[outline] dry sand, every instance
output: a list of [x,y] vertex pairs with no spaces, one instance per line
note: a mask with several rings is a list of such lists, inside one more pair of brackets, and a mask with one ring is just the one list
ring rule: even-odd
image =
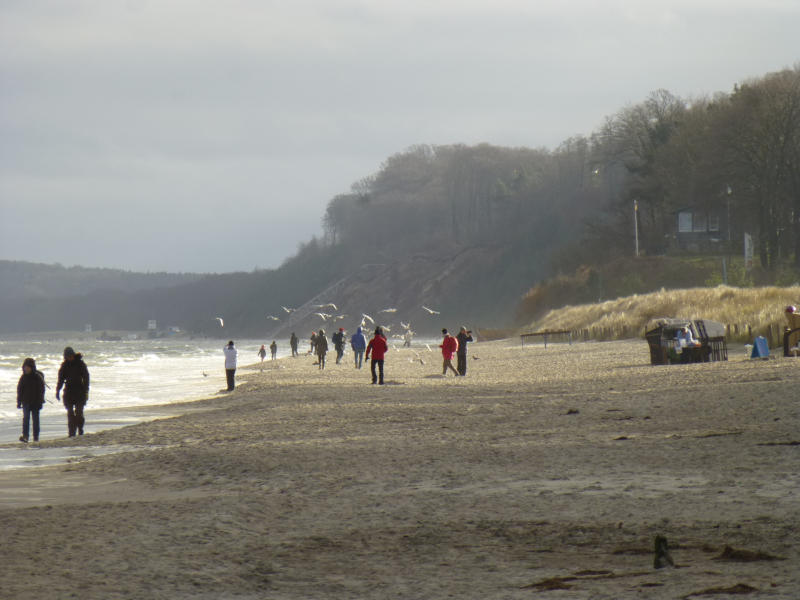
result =
[[[797,598],[800,590],[800,409],[798,402],[800,360],[745,361],[740,349],[725,363],[651,368],[645,341],[524,347],[511,340],[472,345],[467,378],[441,378],[439,356],[422,348],[423,367],[409,350],[391,351],[386,362],[388,386],[370,386],[367,370],[356,371],[348,357],[320,372],[306,356],[246,374],[248,382],[235,393],[181,406],[183,415],[69,440],[45,442],[49,446],[115,445],[136,449],[45,468],[0,473],[0,597],[17,599],[94,598],[679,598],[713,588],[755,589],[750,598]],[[652,548],[655,534],[666,535],[679,568],[654,570]],[[785,560],[716,560],[726,545]]]

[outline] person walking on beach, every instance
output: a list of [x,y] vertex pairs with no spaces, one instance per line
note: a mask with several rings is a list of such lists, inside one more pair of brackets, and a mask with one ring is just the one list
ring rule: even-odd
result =
[[363,333],[362,328],[358,326],[356,333],[351,337],[350,344],[354,354],[355,368],[360,370],[362,367],[363,359],[367,344],[366,338]]
[[87,402],[90,384],[90,375],[81,353],[77,353],[70,347],[66,347],[63,353],[64,361],[59,369],[56,390],[56,399],[61,400],[60,391],[64,387],[63,405],[67,411],[68,435],[73,438],[77,433],[83,436],[85,422],[84,409]]
[[316,354],[318,358],[319,369],[321,370],[325,368],[325,359],[328,349],[328,341],[324,330],[320,329],[316,337]]
[[[366,359],[370,361],[370,353],[372,356],[370,365],[372,380],[372,384],[378,383],[384,386],[384,360],[385,354],[388,350],[388,345],[386,339],[383,334],[381,327],[376,327],[374,335],[367,346],[366,351]],[[376,375],[376,366],[378,367],[379,373],[379,379]]]
[[266,348],[264,344],[262,344],[258,352],[258,356],[260,357],[262,364],[264,361],[267,353],[266,352]]
[[316,355],[316,353],[317,333],[313,331],[312,332],[310,339],[310,349],[309,354],[313,354]]
[[22,368],[23,373],[19,380],[17,388],[17,409],[23,409],[22,434],[19,440],[24,443],[29,442],[30,422],[32,418],[33,439],[35,443],[39,439],[40,427],[39,413],[45,403],[45,384],[43,374],[36,369],[36,364],[34,358],[26,358],[23,363]]
[[442,343],[439,347],[441,348],[443,357],[443,371],[442,375],[446,376],[448,369],[452,370],[455,375],[459,375],[458,371],[453,367],[452,362],[453,355],[459,350],[458,342],[455,337],[450,336],[447,329],[442,329],[442,333],[444,336]]
[[462,326],[456,338],[458,344],[457,355],[457,370],[459,375],[464,376],[466,375],[467,367],[467,343],[474,341],[471,335],[471,331]]
[[299,341],[297,337],[293,331],[290,338],[290,346],[293,358],[299,355],[298,350],[298,343]]
[[343,357],[345,344],[345,339],[344,328],[340,328],[334,335],[333,333],[332,339],[336,353],[336,364],[340,364],[341,358]]
[[234,343],[231,339],[223,349],[225,360],[225,366],[227,382],[227,391],[233,391],[235,388],[235,373],[237,366],[238,350],[234,347]]
[[271,360],[276,360],[277,356],[277,346],[276,341],[273,340],[270,346],[271,356]]

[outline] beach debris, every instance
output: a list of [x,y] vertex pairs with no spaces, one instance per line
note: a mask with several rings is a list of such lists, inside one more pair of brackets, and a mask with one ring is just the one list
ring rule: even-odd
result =
[[204,371],[202,373],[203,377],[208,377],[208,373]]
[[729,587],[718,587],[710,588],[697,592],[690,593],[682,597],[683,600],[693,597],[702,596],[742,594],[748,594],[759,591],[758,589],[743,583],[739,583]]
[[566,415],[570,415],[579,414],[580,411],[577,409],[568,409]]
[[224,322],[222,318],[220,317],[216,317],[214,318],[219,321],[220,327],[224,327]]
[[713,559],[714,560],[736,562],[749,562],[766,561],[787,560],[783,557],[780,557],[757,551],[752,551],[740,549],[736,549],[730,546],[726,545],[721,554]]
[[473,356],[475,355],[472,356],[473,360],[479,360],[481,359],[477,356]]
[[655,536],[654,549],[655,554],[653,565],[654,569],[660,569],[668,566],[673,567],[675,566],[674,562],[669,552],[667,540],[664,536]]
[[290,314],[296,310],[296,308],[291,308],[283,306],[280,307],[288,314]]
[[626,436],[620,436],[615,438],[614,437],[613,441],[621,441],[628,440],[630,439]]
[[759,443],[755,445],[762,446],[800,446],[800,441],[792,440],[794,441],[776,442],[769,442]]
[[280,321],[280,319],[279,318],[272,315],[267,315],[267,319],[275,321]]
[[420,307],[431,315],[437,315],[441,314],[440,311],[437,311],[422,305],[422,307]]

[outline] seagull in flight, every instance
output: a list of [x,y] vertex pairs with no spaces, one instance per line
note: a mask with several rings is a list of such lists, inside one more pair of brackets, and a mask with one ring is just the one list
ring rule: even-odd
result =
[[424,310],[430,314],[431,315],[437,315],[441,314],[440,311],[437,311],[427,307],[423,305],[422,308]]
[[349,315],[345,314],[340,314],[342,315],[338,315],[333,318],[334,321],[340,320],[345,318]]
[[409,330],[410,328],[410,323],[403,323],[401,320],[400,324],[405,330]]
[[280,319],[279,318],[272,315],[268,315],[266,318],[270,320],[276,321],[280,321]]
[[330,314],[322,313],[317,312],[319,313],[312,313],[317,316],[318,316],[324,321],[331,317],[332,316]]
[[367,319],[370,323],[374,325],[375,323],[373,319],[373,318],[366,314],[363,314],[362,312],[362,326],[364,326],[366,320],[367,322]]
[[432,352],[432,350],[430,346],[426,343],[425,345],[428,351],[431,352]]
[[325,303],[327,304],[313,305],[314,308],[322,309],[331,308],[334,310],[338,310],[337,306],[333,303]]
[[222,318],[220,317],[215,317],[215,319],[219,321],[220,327],[224,327],[224,322]]
[[284,306],[281,306],[282,309],[288,314],[290,314],[296,310],[295,308],[288,308]]
[[395,313],[397,310],[397,308],[388,308],[378,311],[381,313]]

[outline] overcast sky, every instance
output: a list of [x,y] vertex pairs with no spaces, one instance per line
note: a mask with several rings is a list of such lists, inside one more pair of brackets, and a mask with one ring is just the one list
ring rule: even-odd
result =
[[490,0],[317,1],[295,0],[0,0],[0,258],[155,271],[229,271],[275,266],[318,231],[327,200],[378,169],[384,159],[415,144],[480,143],[553,148],[571,135],[592,133],[608,115],[662,87],[682,97],[731,90],[736,82],[794,65],[800,59],[799,0]]

